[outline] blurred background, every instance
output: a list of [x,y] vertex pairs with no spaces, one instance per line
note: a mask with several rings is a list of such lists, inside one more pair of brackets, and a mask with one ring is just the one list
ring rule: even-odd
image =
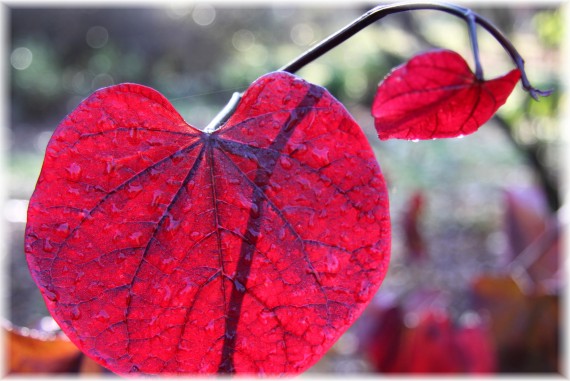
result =
[[[436,47],[459,51],[473,67],[467,30],[463,21],[441,12],[425,11],[392,15],[371,26],[297,73],[308,81],[324,86],[348,108],[369,138],[389,185],[393,226],[393,250],[389,273],[373,302],[358,321],[309,373],[377,374],[560,373],[562,369],[560,296],[564,285],[561,269],[561,231],[565,228],[560,183],[563,144],[559,105],[566,95],[561,92],[562,44],[566,23],[560,6],[525,3],[481,7],[474,2],[472,8],[502,29],[525,58],[529,79],[539,89],[555,89],[553,95],[535,102],[518,86],[496,117],[475,134],[459,139],[414,142],[377,140],[369,110],[377,84],[393,68],[418,53]],[[10,6],[5,9],[8,32],[6,50],[9,102],[7,177],[1,181],[8,197],[0,214],[8,228],[6,261],[7,281],[2,325],[7,334],[8,371],[14,373],[103,372],[61,337],[28,273],[23,247],[27,202],[35,186],[47,142],[58,123],[95,89],[123,82],[134,82],[150,86],[164,94],[191,125],[204,127],[236,91],[242,91],[259,76],[279,68],[374,5],[345,7],[264,5],[234,7],[213,3],[178,3],[174,6],[54,7]],[[478,31],[485,78],[502,75],[514,66],[500,45],[483,30]]]

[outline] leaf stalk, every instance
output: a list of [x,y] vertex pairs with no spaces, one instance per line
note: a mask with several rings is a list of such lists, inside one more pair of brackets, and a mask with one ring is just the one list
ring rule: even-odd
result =
[[[480,60],[476,26],[478,24],[490,33],[503,47],[521,73],[521,80],[523,88],[536,100],[541,96],[549,96],[554,90],[540,90],[533,87],[528,79],[524,66],[524,60],[510,41],[497,27],[488,20],[469,9],[455,4],[433,1],[403,1],[384,5],[379,5],[371,9],[342,29],[331,35],[278,70],[287,72],[294,73],[344,42],[366,27],[390,14],[416,10],[436,10],[448,13],[463,19],[467,24],[475,62],[475,75],[479,80],[483,80],[483,70]],[[243,93],[234,93],[229,102],[203,131],[207,133],[212,133],[223,125],[234,112]]]
[[478,78],[483,79],[483,73],[479,58],[479,52],[476,34],[476,24],[478,24],[490,33],[503,47],[509,55],[521,73],[521,81],[524,89],[536,100],[541,96],[549,96],[553,90],[542,91],[535,88],[529,82],[524,66],[524,60],[510,41],[494,24],[471,10],[451,3],[432,1],[428,2],[422,1],[403,1],[390,4],[376,6],[342,29],[331,35],[315,46],[278,70],[287,72],[294,73],[345,41],[366,27],[390,14],[416,10],[435,10],[445,12],[461,18],[468,24],[470,38],[475,58],[475,73]]

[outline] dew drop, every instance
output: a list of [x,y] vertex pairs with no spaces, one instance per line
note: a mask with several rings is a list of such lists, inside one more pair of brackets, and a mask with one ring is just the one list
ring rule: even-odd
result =
[[130,139],[128,139],[131,144],[138,144],[138,143],[140,139],[140,133],[139,129],[135,127],[136,128],[130,128],[129,131],[129,135]]
[[177,186],[181,186],[182,184],[183,183],[179,180],[172,178],[168,178],[166,181],[166,182],[168,185]]
[[281,227],[283,228],[279,229],[278,234],[278,238],[279,240],[283,240],[285,237],[285,228]]
[[181,222],[180,220],[175,220],[171,215],[168,221],[168,224],[166,224],[165,229],[166,232],[171,232],[177,229],[179,226]]
[[199,371],[203,374],[212,373],[212,371],[210,363],[202,363],[201,362]]
[[140,370],[138,366],[134,365],[131,368],[130,372],[135,373],[139,372]]
[[226,338],[231,339],[233,339],[234,338],[236,334],[236,330],[234,329],[228,329],[230,330],[226,330],[225,334],[224,334]]
[[150,176],[151,179],[156,180],[158,177],[162,172],[162,171],[163,170],[152,167],[149,172]]
[[115,203],[111,203],[111,213],[116,214],[121,212],[122,210],[122,208],[116,205],[118,204]]
[[155,190],[153,193],[153,198],[151,202],[151,206],[153,207],[157,207],[162,201],[161,195],[162,196],[164,192],[160,190]]
[[25,245],[25,253],[28,254],[33,254],[34,251],[33,246],[30,242],[26,242]]
[[140,240],[143,235],[143,233],[139,231],[136,231],[132,233],[128,237],[134,245],[140,245]]
[[318,163],[323,166],[328,164],[330,162],[328,154],[329,154],[329,151],[327,147],[323,147],[319,149],[320,148],[313,147],[313,149],[311,153],[313,157],[317,162]]
[[110,124],[106,118],[101,118],[97,121],[96,125],[97,123],[98,130],[102,132],[106,130],[110,127]]
[[119,265],[124,262],[125,258],[126,260],[126,255],[125,253],[121,251],[121,253],[120,251],[115,259],[115,262],[118,266]]
[[244,195],[240,193],[237,196],[236,200],[239,204],[241,206],[245,209],[250,209],[252,206],[252,202]]
[[245,255],[244,258],[247,262],[251,262],[252,258],[252,250],[248,250]]
[[[260,235],[260,231],[255,229],[254,227],[248,227],[247,230],[247,234],[250,235],[249,239],[252,239],[254,237],[259,237]],[[246,238],[248,238],[247,235]]]
[[163,298],[163,302],[167,302],[171,299],[172,293],[170,287],[166,286],[162,289],[164,294]]
[[292,144],[291,148],[296,152],[296,153],[301,154],[305,153],[307,150],[307,146],[303,143],[300,143],[296,144]]
[[51,243],[49,238],[46,238],[44,241],[43,250],[46,252],[52,252],[54,250],[54,246]]
[[230,178],[228,181],[229,183],[233,185],[237,185],[241,183],[240,182],[239,179],[235,178]]
[[210,332],[211,331],[214,329],[214,325],[215,325],[213,320],[212,320],[206,325],[205,330]]
[[101,322],[105,322],[109,320],[110,316],[109,316],[108,312],[103,309],[101,310],[100,310],[98,314],[94,316],[95,319]]
[[281,156],[279,160],[279,162],[282,168],[284,169],[288,169],[292,168],[293,165],[291,160],[287,157],[285,156]]
[[336,337],[335,333],[332,329],[324,327],[326,328],[323,329],[323,333],[326,340],[330,341],[335,339]]
[[182,208],[182,213],[185,214],[189,213],[194,207],[192,200],[188,199],[183,203]]
[[76,305],[72,308],[71,313],[71,317],[73,320],[77,320],[81,317],[81,313],[77,305]]
[[370,299],[371,286],[370,282],[367,280],[363,280],[361,283],[360,291],[358,293],[356,298],[358,302],[366,302]]
[[140,184],[135,184],[131,183],[130,185],[129,183],[128,192],[131,193],[135,193],[135,194],[140,192],[141,190],[142,192],[143,186]]
[[106,162],[105,170],[105,174],[110,174],[116,171],[116,163],[114,159],[112,158]]
[[121,239],[122,239],[123,235],[123,231],[119,229],[116,229],[114,232],[112,240],[116,242],[117,241]]
[[85,274],[83,271],[78,271],[77,274],[76,279],[75,277],[74,284],[76,285],[82,280]]
[[184,159],[184,154],[181,152],[179,151],[172,155],[171,159],[174,164],[178,164],[179,163]]
[[157,137],[152,137],[148,139],[147,138],[147,142],[150,146],[154,146],[154,147],[158,146],[162,146],[163,144],[163,140]]
[[180,295],[183,296],[188,294],[193,291],[194,287],[195,286],[191,283],[187,283],[184,287],[180,292]]
[[326,269],[328,273],[338,273],[339,267],[339,261],[337,257],[333,254],[332,253],[328,253],[326,257]]
[[66,233],[69,231],[69,225],[66,223],[62,223],[57,227],[57,231],[59,232]]
[[250,211],[250,215],[255,218],[259,217],[260,215],[260,210],[259,206],[255,203],[252,203],[251,206]]
[[278,183],[274,181],[270,181],[270,186],[272,190],[276,193],[278,193],[282,190],[282,186]]
[[267,324],[268,320],[271,319],[275,317],[275,313],[271,311],[264,310],[260,312],[260,316],[261,320],[264,324]]
[[74,181],[78,180],[81,174],[81,169],[80,165],[74,162],[69,166],[66,169],[69,174],[69,178]]
[[44,290],[44,294],[49,300],[54,302],[58,300],[58,295],[56,291],[52,289],[48,288],[45,288]]
[[234,283],[236,290],[242,293],[246,291],[246,290],[245,286],[236,279],[234,279]]

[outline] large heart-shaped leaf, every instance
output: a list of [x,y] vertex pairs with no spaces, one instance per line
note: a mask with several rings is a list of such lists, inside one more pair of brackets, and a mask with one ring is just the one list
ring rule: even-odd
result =
[[405,64],[393,70],[379,85],[372,107],[372,112],[379,137],[383,140],[394,138],[411,140],[455,137],[473,133],[488,120],[506,101],[520,78],[520,72],[517,68],[502,77],[487,81],[478,79],[471,71],[464,59],[457,53],[447,50],[438,50],[416,56]]
[[235,113],[222,128],[208,135],[188,125],[163,96],[144,86],[125,84],[100,90],[88,98],[59,125],[48,146],[44,163],[28,212],[26,251],[30,269],[52,314],[73,342],[89,355],[116,373],[235,373],[275,374],[301,372],[316,362],[357,317],[374,294],[386,272],[389,255],[390,234],[387,193],[381,173],[366,138],[342,105],[325,90],[286,73],[271,73],[259,79],[246,91]]

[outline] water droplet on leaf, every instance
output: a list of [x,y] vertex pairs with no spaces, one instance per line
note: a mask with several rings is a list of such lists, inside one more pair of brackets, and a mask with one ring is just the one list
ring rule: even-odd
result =
[[339,267],[339,261],[337,257],[332,253],[328,253],[326,256],[326,269],[328,273],[338,273]]
[[292,167],[293,165],[291,160],[287,157],[285,156],[281,156],[279,160],[279,162],[282,168],[287,169],[293,168]]
[[234,279],[234,284],[237,291],[242,292],[242,293],[246,291],[246,290],[245,286],[236,279]]
[[79,309],[77,305],[75,305],[71,310],[71,318],[74,320],[78,320],[81,316],[80,310]]
[[57,292],[51,288],[47,288],[47,286],[44,290],[44,295],[50,300],[54,302],[58,300],[59,296]]
[[365,302],[369,301],[370,297],[371,289],[371,283],[367,280],[366,279],[361,281],[360,289],[358,293],[357,292],[357,296],[356,300],[359,302]]
[[102,309],[93,317],[97,320],[101,322],[104,322],[108,321],[110,317],[107,311],[103,309]]
[[143,188],[144,187],[140,184],[136,184],[133,183],[129,184],[128,189],[127,189],[129,193],[132,193],[137,194],[141,192]]
[[43,249],[45,252],[52,252],[54,250],[54,246],[51,243],[49,238],[47,238],[44,240]]
[[66,169],[69,174],[69,179],[75,181],[77,181],[80,177],[81,173],[81,169],[80,165],[74,162],[70,164]]

